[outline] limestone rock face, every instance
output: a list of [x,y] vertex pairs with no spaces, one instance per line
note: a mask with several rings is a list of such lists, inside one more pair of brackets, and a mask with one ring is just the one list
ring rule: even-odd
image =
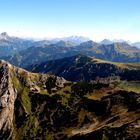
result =
[[61,77],[56,77],[56,86],[60,87],[64,87],[64,83],[67,81],[63,78]]
[[[15,90],[14,89],[12,84],[10,75],[11,75],[10,67],[12,67],[12,66],[4,61],[0,61],[0,137],[4,138],[4,137],[8,139],[11,135],[13,130],[13,124],[14,108],[14,103],[17,95]],[[5,135],[5,133],[9,133],[9,135]]]

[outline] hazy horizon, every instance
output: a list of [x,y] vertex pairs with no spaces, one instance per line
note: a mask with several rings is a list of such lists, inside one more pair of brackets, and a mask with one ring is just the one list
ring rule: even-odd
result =
[[128,40],[134,42],[140,41],[140,27],[139,29],[140,21],[140,0],[127,1],[129,0],[120,0],[116,1],[110,0],[105,0],[107,1],[101,0],[97,1],[97,0],[52,0],[47,1],[45,0],[11,0],[2,0],[0,7],[0,20],[1,18],[0,27],[0,32],[6,32],[10,35],[15,36],[26,38],[34,38],[38,39],[47,38],[59,38],[71,36],[81,36],[88,37],[92,40],[96,41],[100,41],[104,39],[111,39],[109,40],[119,39]]

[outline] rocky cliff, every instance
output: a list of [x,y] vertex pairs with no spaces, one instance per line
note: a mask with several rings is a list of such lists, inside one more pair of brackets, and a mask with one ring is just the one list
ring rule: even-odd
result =
[[17,92],[15,88],[13,88],[13,86],[12,79],[10,78],[12,74],[10,69],[11,69],[12,66],[4,61],[0,61],[0,139],[5,138],[9,139],[11,136],[13,132],[13,125],[14,109],[14,104],[17,96]]

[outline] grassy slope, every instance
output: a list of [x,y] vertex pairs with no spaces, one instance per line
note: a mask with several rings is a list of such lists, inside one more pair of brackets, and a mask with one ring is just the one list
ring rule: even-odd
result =
[[[100,104],[100,100],[102,106],[102,99],[106,97],[109,99],[112,95],[116,93],[121,89],[126,91],[130,91],[139,92],[137,88],[139,85],[139,83],[131,82],[122,82],[114,86],[107,86],[101,85],[101,87],[97,87],[100,85],[92,85],[85,83],[74,83],[66,82],[65,86],[61,88],[55,87],[58,90],[53,90],[50,95],[46,87],[45,83],[49,77],[49,75],[43,74],[37,74],[28,72],[22,69],[12,68],[11,71],[11,76],[13,83],[14,88],[16,89],[18,94],[17,99],[15,103],[15,114],[13,140],[27,139],[45,139],[49,140],[58,139],[67,139],[67,135],[71,137],[75,132],[75,128],[79,133],[83,127],[87,126],[85,133],[86,134],[93,131],[90,127],[88,129],[88,124],[93,124],[95,120],[91,119],[95,117],[100,124],[97,129],[101,128],[106,125],[106,121],[112,118],[105,119],[106,115],[107,114],[103,114],[102,117],[100,115],[96,115],[96,109],[91,111],[90,108],[89,102],[93,103],[97,108]],[[120,123],[115,121],[116,122],[112,122],[107,126],[111,125],[115,125],[115,127]],[[128,117],[120,124],[126,124]],[[133,115],[137,119],[138,119],[137,113],[134,112]],[[133,114],[131,114],[125,114],[129,116]],[[120,113],[120,118],[122,117]],[[99,109],[101,112],[103,111]]]
[[113,62],[99,59],[92,59],[93,64],[94,63],[101,64],[112,64],[117,66],[118,67],[128,69],[140,69],[140,63],[125,63]]

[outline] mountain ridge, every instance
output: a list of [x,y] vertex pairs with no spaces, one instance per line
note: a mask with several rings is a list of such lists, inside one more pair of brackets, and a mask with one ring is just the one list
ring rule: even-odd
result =
[[60,140],[75,139],[91,139],[95,138],[101,140],[104,138],[113,138],[114,140],[129,139],[134,139],[134,140],[139,138],[139,122],[140,118],[139,113],[140,104],[139,99],[139,91],[134,92],[134,90],[130,91],[119,86],[122,81],[105,82],[99,81],[87,83],[85,82],[74,82],[76,83],[69,82],[62,78],[51,75],[46,74],[32,73],[20,68],[14,66],[5,61],[0,61],[0,139],[4,140],[7,139],[17,140],[40,139],[47,139],[51,140],[56,139]]
[[[74,56],[61,59],[49,61],[43,63],[31,65],[32,66],[27,67],[27,70],[34,72],[46,73],[50,73],[54,74],[58,76],[61,76],[68,80],[73,81],[78,81],[83,80],[87,81],[94,80],[98,77],[100,77],[104,78],[110,76],[119,76],[124,80],[128,80],[132,79],[136,80],[140,80],[139,73],[140,75],[140,63],[121,63],[113,62],[97,59],[83,55],[78,55]],[[134,75],[135,72],[135,77]]]
[[[110,61],[119,62],[140,62],[140,49],[131,46],[127,43],[126,42],[120,43],[115,43],[108,45],[102,45],[93,41],[90,40],[79,45],[76,44],[71,42],[67,42],[61,41],[54,44],[48,44],[50,45],[44,44],[43,46],[35,47],[31,47],[16,53],[14,55],[2,58],[4,59],[7,61],[8,61],[13,64],[24,68],[35,63],[39,63],[45,61],[60,59],[62,58],[74,56],[80,54],[97,58],[97,59],[101,59]],[[27,60],[31,59],[30,60],[30,61]]]

